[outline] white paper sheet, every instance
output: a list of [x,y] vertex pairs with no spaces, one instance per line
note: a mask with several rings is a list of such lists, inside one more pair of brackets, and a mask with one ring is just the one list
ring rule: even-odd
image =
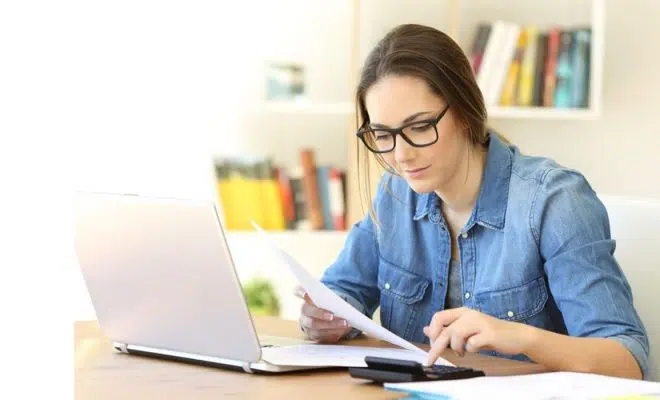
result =
[[[364,360],[366,356],[371,356],[416,361],[422,363],[427,359],[425,354],[410,350],[395,348],[382,348],[357,346],[335,345],[310,344],[305,345],[278,347],[268,347],[262,349],[262,359],[273,364],[287,366],[309,366],[366,367]],[[441,359],[436,363],[441,365]]]
[[401,391],[409,393],[447,397],[458,400],[482,398],[486,399],[529,400],[557,400],[561,399],[580,400],[606,399],[615,396],[644,395],[660,395],[660,383],[608,377],[592,374],[564,372],[548,373],[502,377],[483,377],[461,380],[440,381],[409,383],[385,383],[385,388],[392,391]]
[[[305,268],[298,263],[295,259],[272,243],[266,232],[253,222],[253,225],[259,232],[265,246],[270,250],[287,265],[300,284],[306,291],[314,303],[319,307],[329,311],[335,315],[348,321],[351,326],[358,329],[369,336],[383,340],[406,349],[427,356],[427,352],[391,332],[364,315],[342,299],[319,281],[309,274]],[[438,364],[449,365],[454,365],[440,357]]]

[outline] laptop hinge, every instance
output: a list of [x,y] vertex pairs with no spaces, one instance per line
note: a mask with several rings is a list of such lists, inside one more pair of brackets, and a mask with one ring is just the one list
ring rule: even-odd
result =
[[245,372],[248,373],[253,373],[253,372],[250,366],[250,363],[242,363],[242,367]]
[[113,345],[114,349],[119,352],[126,353],[128,353],[127,345],[123,343],[114,342]]

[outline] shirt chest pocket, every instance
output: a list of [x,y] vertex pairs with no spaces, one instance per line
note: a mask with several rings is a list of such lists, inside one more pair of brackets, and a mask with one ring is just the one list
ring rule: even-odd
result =
[[378,276],[378,286],[380,290],[381,324],[390,331],[408,340],[418,339],[417,324],[421,334],[422,324],[416,322],[423,306],[423,300],[428,287],[431,283],[430,279],[421,276],[397,266],[380,258]]
[[546,286],[544,277],[543,276],[519,286],[502,290],[485,292],[476,294],[475,299],[475,307],[482,312],[500,319],[515,321],[520,321],[527,320],[537,315],[543,310],[548,300],[548,291]]

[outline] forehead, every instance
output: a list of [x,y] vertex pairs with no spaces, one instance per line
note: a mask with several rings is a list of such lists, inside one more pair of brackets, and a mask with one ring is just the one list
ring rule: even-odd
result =
[[407,116],[424,111],[435,113],[442,107],[443,101],[441,97],[435,94],[424,80],[416,77],[395,75],[389,75],[380,79],[365,92],[365,105],[371,122],[391,126],[399,125]]

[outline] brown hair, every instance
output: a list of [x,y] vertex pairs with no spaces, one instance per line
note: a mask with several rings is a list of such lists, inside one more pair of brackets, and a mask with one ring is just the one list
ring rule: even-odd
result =
[[[365,95],[368,89],[380,79],[388,75],[399,75],[412,76],[423,79],[429,86],[433,92],[442,97],[449,103],[454,117],[464,129],[472,145],[484,145],[487,140],[486,124],[487,113],[482,94],[477,84],[470,62],[458,44],[446,34],[434,28],[415,24],[405,24],[396,27],[385,35],[370,53],[364,63],[356,93],[356,100],[358,111],[358,125],[363,126],[370,122],[365,103]],[[371,188],[369,166],[369,151],[360,143],[358,147],[358,175],[362,204],[368,203],[370,216],[377,223],[371,200]],[[381,155],[373,154],[380,167],[389,169]]]

